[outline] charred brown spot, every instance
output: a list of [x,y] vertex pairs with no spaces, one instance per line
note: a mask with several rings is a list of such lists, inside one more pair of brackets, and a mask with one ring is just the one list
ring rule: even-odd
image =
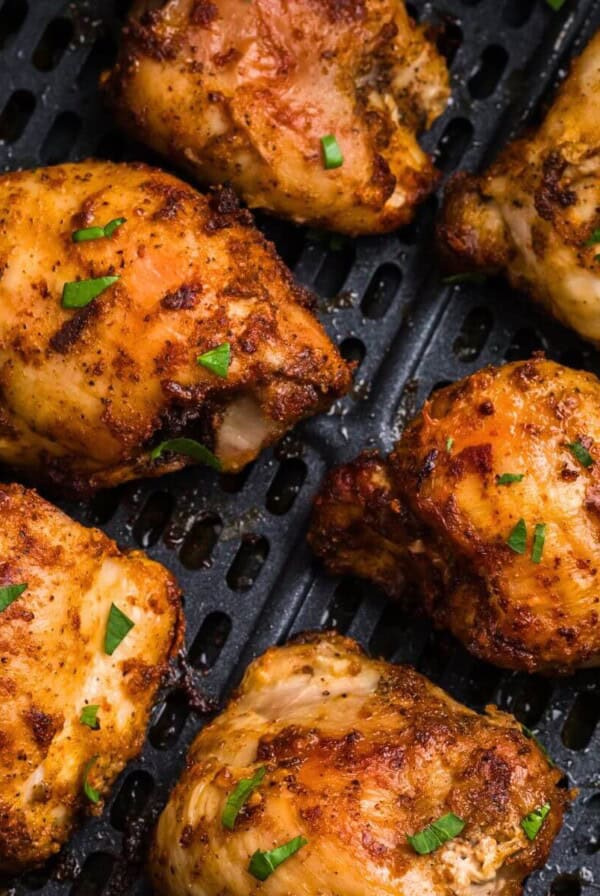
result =
[[66,354],[79,339],[88,325],[98,314],[100,307],[96,299],[89,304],[77,312],[63,323],[59,329],[49,340],[49,345],[52,350],[61,354]]
[[479,413],[483,416],[490,416],[494,414],[494,406],[491,400],[485,400],[480,404],[479,409]]
[[229,187],[217,187],[212,189],[208,200],[210,215],[205,225],[205,232],[210,233],[232,226],[236,223],[250,227],[253,223],[251,214],[246,210],[241,208],[235,192]]
[[425,479],[429,477],[435,468],[439,453],[438,449],[434,448],[427,453],[417,473],[417,487],[419,490]]
[[206,27],[217,18],[218,12],[216,5],[210,0],[194,0],[190,11],[189,20],[191,24],[202,27]]
[[58,729],[58,723],[56,719],[40,710],[33,707],[25,713],[26,720],[31,729],[34,740],[41,748],[48,748],[52,741]]
[[364,21],[366,14],[366,9],[365,0],[318,0],[319,4],[323,6],[330,21],[335,23],[344,21],[349,22]]
[[186,825],[183,830],[179,839],[179,843],[182,848],[186,848],[191,844],[193,837],[193,829],[191,825]]
[[585,508],[591,512],[600,516],[600,486],[593,486],[588,489],[585,496]]
[[481,475],[491,474],[493,468],[492,463],[492,447],[490,443],[468,446],[461,451],[452,459],[450,467],[452,474],[458,477],[463,475],[467,472],[474,472]]
[[168,310],[175,310],[190,309],[196,306],[198,296],[202,294],[202,285],[199,282],[183,285],[176,290],[169,292],[161,299],[161,306]]
[[552,220],[557,210],[561,210],[570,206],[576,202],[576,193],[569,188],[561,187],[560,182],[568,163],[559,150],[552,150],[543,162],[542,177],[540,186],[536,192],[534,201],[536,209],[539,215],[546,220]]

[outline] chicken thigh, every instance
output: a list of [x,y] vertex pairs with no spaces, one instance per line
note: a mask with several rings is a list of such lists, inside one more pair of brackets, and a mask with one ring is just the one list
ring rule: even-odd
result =
[[0,486],[0,851],[0,872],[12,873],[41,863],[59,850],[69,836],[83,808],[97,812],[114,779],[141,748],[152,703],[170,657],[180,648],[182,628],[179,591],[170,573],[140,552],[122,553],[103,533],[78,525],[33,492],[16,485]]
[[[244,896],[257,892],[257,879],[265,882],[260,889],[271,896],[460,896],[521,893],[523,877],[543,863],[560,825],[568,795],[557,784],[562,774],[551,766],[536,744],[525,737],[515,719],[491,707],[483,717],[457,703],[414,670],[368,659],[355,642],[332,633],[303,636],[285,647],[271,649],[249,667],[239,691],[224,712],[198,736],[191,749],[185,771],[159,821],[149,863],[156,893],[168,896]],[[544,816],[543,824],[529,828],[528,819]]]
[[327,407],[349,387],[349,370],[309,309],[311,296],[293,282],[292,276],[227,188],[203,196],[168,174],[142,165],[90,161],[0,176],[0,460],[74,490],[83,491],[180,468],[195,458],[227,471],[237,471],[300,419]]
[[487,172],[479,176],[458,174],[449,184],[439,225],[439,234],[444,253],[455,270],[503,272],[513,285],[528,292],[559,320],[596,345],[600,345],[600,36],[599,32],[574,64],[543,124],[538,130],[509,145]]
[[582,666],[600,666],[600,382],[591,374],[578,372],[537,357],[530,361],[484,369],[456,384],[435,392],[386,460],[372,453],[332,472],[316,502],[310,541],[331,571],[357,574],[375,581],[390,594],[400,596],[407,581],[417,586],[425,608],[437,626],[450,629],[474,654],[496,665],[533,672],[569,673]]
[[416,205],[437,185],[437,172],[415,137],[442,112],[450,95],[446,65],[423,29],[411,21],[401,0],[168,0],[162,3],[137,1],[124,34],[118,63],[105,80],[108,97],[122,125],[133,135],[192,171],[204,184],[230,182],[249,207],[260,207],[290,219],[353,234],[389,231],[408,222]]

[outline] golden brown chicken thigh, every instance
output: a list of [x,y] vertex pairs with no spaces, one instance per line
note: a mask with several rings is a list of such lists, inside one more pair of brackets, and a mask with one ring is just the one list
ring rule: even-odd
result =
[[439,225],[442,248],[455,270],[503,272],[515,286],[528,292],[559,320],[593,343],[600,345],[600,32],[575,62],[543,124],[537,131],[509,145],[490,169],[480,176],[459,174],[449,184]]
[[[523,877],[543,862],[561,823],[567,793],[556,786],[561,776],[512,718],[490,707],[484,717],[457,703],[414,670],[368,659],[355,642],[331,633],[304,636],[285,647],[271,649],[249,667],[238,693],[223,713],[198,736],[191,749],[187,765],[158,824],[150,862],[155,891],[163,896],[246,896],[257,891],[257,879],[266,881],[259,889],[272,896],[456,896],[520,894]],[[442,825],[454,824],[454,836],[428,853],[423,850],[423,829],[442,820]],[[524,819],[543,806],[544,822],[531,840],[523,829]],[[246,788],[246,802],[231,809],[231,802]],[[289,856],[279,863],[281,852],[270,852],[288,844]],[[251,794],[242,782],[255,783]]]
[[[162,3],[137,1],[124,34],[118,63],[105,81],[109,98],[124,128],[189,169],[205,184],[230,182],[249,206],[264,208],[291,219],[354,234],[388,231],[408,222],[416,205],[437,183],[437,173],[414,137],[443,111],[449,94],[446,65],[424,33],[409,17],[401,0],[169,0]],[[333,155],[340,149],[344,163],[327,169],[321,138],[334,137]]]
[[101,532],[78,525],[31,491],[15,485],[0,485],[0,860],[0,872],[14,872],[41,863],[57,851],[68,838],[83,807],[95,812],[117,775],[140,750],[153,700],[169,658],[179,649],[182,625],[178,589],[168,571],[139,552],[124,554]]
[[331,571],[355,573],[375,581],[392,595],[400,595],[407,580],[415,583],[435,624],[451,630],[476,656],[506,668],[566,674],[581,666],[600,666],[600,382],[591,374],[574,371],[538,357],[531,361],[484,369],[460,382],[435,393],[403,435],[388,460],[367,454],[331,473],[316,503],[310,541]]
[[[183,467],[195,449],[159,450],[166,440],[186,436],[201,444],[200,458],[225,470],[238,470],[297,421],[328,406],[349,387],[349,370],[308,307],[310,300],[227,189],[203,196],[172,176],[143,165],[90,161],[0,176],[0,460],[75,489],[91,489]],[[88,288],[103,288],[88,305]],[[109,236],[97,236],[108,224]]]

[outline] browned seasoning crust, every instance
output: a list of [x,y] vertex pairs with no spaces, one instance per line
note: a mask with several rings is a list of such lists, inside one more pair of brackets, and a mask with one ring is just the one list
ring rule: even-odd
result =
[[[600,656],[600,382],[591,374],[575,371],[538,357],[531,360],[483,370],[435,393],[405,432],[387,461],[369,454],[331,473],[316,501],[310,542],[332,572],[353,572],[377,582],[392,595],[400,595],[406,578],[418,585],[425,608],[437,626],[449,628],[474,654],[502,667],[564,674],[583,666],[598,666]],[[522,517],[529,533],[525,553],[519,556],[506,543],[513,528]],[[540,563],[531,560],[535,525],[545,523],[545,543]],[[581,440],[595,462],[586,469],[573,455],[567,445]],[[504,473],[525,474],[521,482],[498,486],[496,477]]]
[[[189,753],[186,768],[158,824],[149,862],[155,890],[166,896],[245,896],[256,891],[257,883],[246,871],[254,850],[270,850],[300,835],[309,843],[274,872],[264,886],[272,896],[293,894],[331,896],[418,896],[424,892],[442,896],[467,896],[474,892],[518,896],[525,876],[544,863],[570,797],[558,784],[562,773],[551,766],[533,741],[524,737],[515,719],[491,707],[481,716],[457,703],[414,670],[368,659],[355,642],[333,633],[305,635],[284,647],[270,649],[249,667],[240,688],[224,712],[198,735]],[[462,834],[430,855],[418,856],[406,839],[451,811],[466,823]],[[232,832],[223,828],[221,817],[225,802],[241,779],[251,777],[264,765],[266,778],[243,809]],[[548,802],[552,808],[536,839],[529,842],[519,825],[526,814]]]
[[[85,765],[97,756],[89,775],[89,783],[104,797],[118,774],[141,749],[152,703],[169,660],[181,647],[183,628],[179,589],[170,573],[138,551],[123,553],[102,532],[78,525],[32,491],[16,485],[0,485],[0,587],[27,583],[27,590],[0,614],[0,872],[14,872],[42,863],[66,842],[82,810],[98,811],[84,796],[83,783]],[[111,657],[104,653],[104,639],[111,602],[135,624]],[[78,721],[85,705],[98,705],[99,730],[93,730]]]
[[[352,234],[389,231],[409,221],[416,205],[435,187],[439,175],[415,138],[443,111],[450,93],[446,65],[424,30],[410,19],[401,0],[236,0],[170,0],[157,9],[147,0],[138,0],[124,30],[118,62],[104,78],[107,96],[122,125],[154,148],[177,161],[205,183],[229,182],[249,206],[267,208],[279,215]],[[324,135],[335,135],[344,157],[343,166],[332,171],[324,168],[320,140]]]
[[[149,450],[161,440],[180,435],[196,438],[217,454],[225,470],[238,470],[301,418],[326,408],[349,387],[349,370],[310,311],[311,295],[296,283],[271,246],[253,226],[250,213],[240,208],[232,191],[223,187],[204,197],[174,177],[144,165],[89,161],[0,176],[0,460],[75,490],[89,490],[182,467],[190,459],[171,455],[151,462]],[[108,275],[121,278],[90,304],[80,310],[60,307],[64,282]],[[196,363],[197,356],[225,342],[231,345],[232,363],[225,380]],[[105,224],[121,216],[127,220],[109,239],[72,243],[73,230]]]
[[575,61],[541,127],[508,145],[493,164],[480,176],[460,172],[449,181],[438,226],[439,241],[449,268],[458,271],[482,270],[506,275],[513,285],[526,291],[559,320],[596,344],[600,344],[600,247],[591,236],[600,228],[600,32]]

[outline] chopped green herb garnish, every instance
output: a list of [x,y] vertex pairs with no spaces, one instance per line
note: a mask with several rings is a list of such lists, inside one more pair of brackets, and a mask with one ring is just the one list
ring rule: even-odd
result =
[[100,726],[97,716],[99,705],[87,705],[82,708],[80,719],[80,723],[94,730],[98,730]]
[[276,869],[280,865],[305,846],[309,842],[302,836],[297,836],[285,844],[270,851],[265,851],[257,850],[251,858],[248,870],[251,875],[260,881],[266,880]]
[[546,0],[549,6],[555,11],[559,11],[567,0]]
[[600,243],[600,228],[593,230],[589,238],[585,241],[584,246],[591,246]]
[[453,813],[449,813],[429,825],[419,832],[412,836],[407,836],[407,840],[416,852],[421,855],[428,854],[436,850],[446,842],[451,839],[459,835],[465,827],[465,822]]
[[543,754],[546,759],[551,767],[556,768],[557,766],[545,747],[539,740],[536,736],[530,729],[523,725],[522,728],[523,734],[534,743]]
[[520,482],[524,478],[524,474],[520,474],[504,473],[496,476],[496,485],[508,485],[516,482]]
[[112,655],[116,649],[134,626],[136,624],[131,620],[113,603],[111,603],[106,629],[104,647],[106,654]]
[[586,468],[590,467],[593,463],[593,459],[587,449],[579,439],[576,442],[568,444],[567,446],[575,458]]
[[104,226],[94,226],[87,228],[75,230],[72,234],[72,241],[76,243],[83,242],[110,237],[126,220],[123,216],[112,220]]
[[534,841],[551,809],[550,802],[545,804],[529,813],[521,820],[521,826],[528,839]]
[[323,153],[324,167],[327,169],[333,169],[342,166],[343,162],[343,155],[336,139],[334,135],[327,135],[320,138]]
[[454,443],[454,438],[452,437],[448,437],[446,441],[446,449],[447,453],[451,453]]
[[222,815],[222,825],[229,830],[234,830],[235,822],[240,811],[250,796],[260,785],[265,777],[266,771],[266,767],[261,767],[256,772],[252,778],[244,779],[240,780],[234,791],[228,797]]
[[526,544],[527,534],[525,521],[522,517],[513,528],[506,542],[509,547],[515,552],[519,554],[524,554],[526,549]]
[[22,584],[16,584],[0,587],[0,613],[10,606],[19,597],[24,593],[28,586],[27,582]]
[[535,526],[533,543],[531,557],[532,561],[537,564],[541,561],[544,548],[546,527],[546,523],[540,523]]
[[197,363],[203,366],[218,376],[223,378],[227,377],[228,371],[231,361],[231,350],[230,343],[226,342],[213,349],[202,354],[197,357]]
[[479,272],[465,272],[444,277],[442,281],[445,285],[453,285],[463,283],[483,284],[487,280],[487,276],[483,273]]
[[109,287],[120,279],[118,276],[105,276],[105,277],[69,282],[64,284],[62,298],[62,306],[69,309],[85,307]]
[[161,443],[153,449],[150,455],[151,460],[155,460],[162,456],[165,451],[170,451],[188,456],[219,471],[221,470],[221,464],[218,458],[208,449],[200,443],[192,439],[186,438],[175,438]]
[[86,764],[84,768],[83,783],[84,793],[91,802],[97,804],[100,800],[100,795],[99,791],[92,787],[88,780],[88,777],[92,767],[98,759],[98,756],[93,756]]

